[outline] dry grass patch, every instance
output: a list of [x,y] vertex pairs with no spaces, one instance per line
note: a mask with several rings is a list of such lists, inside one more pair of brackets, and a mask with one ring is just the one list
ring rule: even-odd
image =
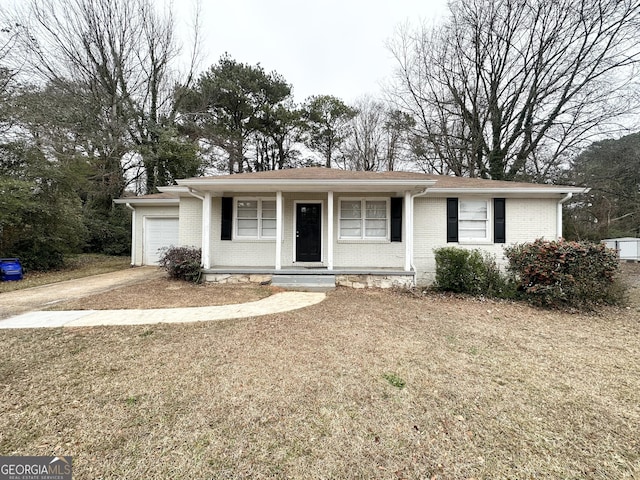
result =
[[636,478],[640,473],[640,315],[634,310],[609,309],[598,315],[574,315],[536,310],[519,304],[474,301],[435,295],[421,300],[389,291],[337,289],[321,304],[284,314],[206,324],[15,331],[0,331],[4,352],[0,362],[0,384],[3,390],[0,408],[0,451],[4,454],[73,454],[75,478],[376,478],[496,479],[505,478]]
[[56,304],[51,310],[99,310],[122,309],[145,309],[183,307],[193,307],[223,305],[256,301],[271,295],[272,287],[253,284],[221,285],[209,283],[199,284],[165,278],[161,278],[135,285],[131,285],[106,292],[85,297],[72,301]]
[[628,292],[630,303],[640,311],[640,262],[621,262],[621,269],[622,277],[630,287]]

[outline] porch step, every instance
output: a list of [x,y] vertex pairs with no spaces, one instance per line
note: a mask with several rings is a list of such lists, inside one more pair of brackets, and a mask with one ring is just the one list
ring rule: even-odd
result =
[[323,291],[336,288],[335,275],[321,274],[322,275],[304,274],[274,274],[272,277],[271,285],[290,290],[317,291]]

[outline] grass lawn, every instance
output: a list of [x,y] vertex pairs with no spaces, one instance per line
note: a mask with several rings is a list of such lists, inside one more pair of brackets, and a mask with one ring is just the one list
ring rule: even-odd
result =
[[640,476],[640,314],[639,308],[609,309],[598,315],[547,312],[519,304],[484,302],[438,295],[418,298],[392,291],[337,289],[318,305],[284,314],[206,324],[1,331],[0,382],[0,455],[73,455],[75,479],[271,478],[496,479],[504,478],[631,479]]
[[124,269],[130,267],[130,257],[99,255],[101,254],[82,254],[65,257],[65,268],[59,270],[47,272],[26,272],[22,281],[0,282],[0,293],[7,292],[49,284],[62,281],[75,279]]

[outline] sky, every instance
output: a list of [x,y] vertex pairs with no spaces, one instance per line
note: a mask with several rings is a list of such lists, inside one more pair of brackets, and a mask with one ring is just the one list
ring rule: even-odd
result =
[[[202,36],[203,70],[209,69],[227,51],[235,61],[251,65],[260,63],[267,72],[276,71],[292,86],[295,100],[301,103],[307,96],[324,94],[337,96],[349,104],[366,93],[377,97],[381,91],[380,85],[393,71],[396,62],[385,45],[403,23],[418,26],[423,22],[432,23],[446,13],[446,0],[317,0],[313,1],[275,0],[202,0],[200,20]],[[192,11],[187,11],[184,1],[173,5],[183,29],[192,17]]]

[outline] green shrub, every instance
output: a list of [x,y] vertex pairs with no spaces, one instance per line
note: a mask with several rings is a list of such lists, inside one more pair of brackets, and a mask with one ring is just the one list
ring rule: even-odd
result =
[[121,208],[114,208],[106,214],[94,210],[85,212],[83,216],[83,221],[87,232],[85,244],[82,250],[86,253],[102,253],[113,256],[123,256],[131,254],[131,218],[125,210]]
[[505,254],[509,261],[509,269],[518,280],[519,290],[523,291],[530,302],[539,306],[556,307],[589,308],[599,304],[623,304],[625,299],[625,288],[617,278],[619,263],[615,251],[600,243],[568,241],[564,240],[552,241],[540,239],[533,242],[516,245],[505,249]]
[[454,247],[446,247],[434,250],[436,265],[435,287],[440,290],[477,295],[505,298],[511,298],[515,291],[512,281],[500,271],[494,257],[487,253],[476,249],[471,250]]
[[14,249],[2,256],[19,258],[25,272],[32,271],[48,271],[61,269],[64,265],[66,250],[60,246],[58,242],[48,242],[40,238],[26,238],[19,241],[14,245]]
[[496,262],[495,257],[484,251],[483,256],[483,280],[481,283],[484,289],[480,293],[490,297],[509,299],[515,298],[517,293],[517,285],[512,275],[505,274],[499,267]]
[[201,249],[190,247],[176,247],[172,247],[164,248],[160,256],[159,265],[166,270],[171,278],[179,279],[197,283],[199,283],[201,278]]

